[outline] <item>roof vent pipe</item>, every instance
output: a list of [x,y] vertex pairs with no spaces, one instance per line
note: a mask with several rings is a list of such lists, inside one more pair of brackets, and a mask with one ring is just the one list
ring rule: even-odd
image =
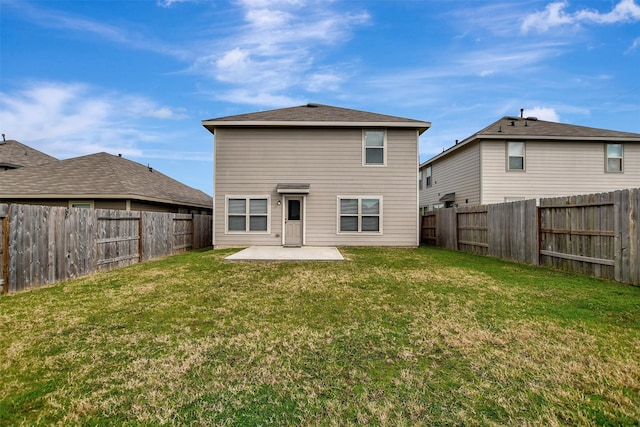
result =
[[524,110],[522,107],[520,110],[520,118],[523,118],[524,116]]

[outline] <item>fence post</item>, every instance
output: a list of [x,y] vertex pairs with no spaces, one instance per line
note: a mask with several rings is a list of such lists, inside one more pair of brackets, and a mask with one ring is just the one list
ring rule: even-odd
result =
[[192,250],[199,248],[199,241],[197,245],[196,243],[195,224],[195,215],[193,212],[191,215],[191,222],[190,220],[191,228],[191,244]]
[[138,220],[138,262],[141,263],[143,262],[143,240],[142,242],[143,236],[143,220],[144,212],[140,210],[140,214]]
[[2,248],[1,265],[0,271],[1,275],[0,277],[2,280],[2,291],[5,295],[9,293],[9,276],[8,272],[9,262],[9,219],[8,214],[4,216],[0,216],[2,230],[1,234],[2,240],[0,243],[0,247]]
[[629,237],[630,235],[628,253],[630,261],[630,270],[629,275],[631,283],[637,286],[640,286],[640,188],[630,190],[630,210],[628,218],[629,218]]

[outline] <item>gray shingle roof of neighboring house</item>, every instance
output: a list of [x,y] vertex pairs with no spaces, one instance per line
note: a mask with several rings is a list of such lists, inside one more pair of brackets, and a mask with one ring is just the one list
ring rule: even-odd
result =
[[12,169],[27,166],[33,166],[59,160],[58,159],[13,140],[9,140],[5,141],[0,141],[0,168],[8,168]]
[[488,126],[469,138],[479,138],[494,137],[503,138],[513,136],[525,136],[529,139],[550,139],[559,138],[563,139],[596,140],[640,140],[640,134],[595,128],[569,124],[539,120],[534,118],[518,117],[512,117],[506,116]]
[[430,127],[431,123],[417,120],[344,108],[318,104],[310,103],[302,106],[293,107],[222,117],[205,120],[201,123],[213,133],[216,127],[249,126],[297,126],[320,127],[360,127],[370,125],[389,127],[395,127],[416,128],[422,133]]
[[540,120],[529,117],[517,117],[505,116],[481,130],[435,156],[422,163],[422,166],[447,155],[471,142],[483,139],[530,140],[568,141],[621,142],[640,142],[640,134],[634,133],[602,129],[576,125]]
[[0,179],[0,198],[4,197],[9,198],[17,196],[52,197],[62,197],[121,198],[125,198],[172,204],[201,207],[210,209],[213,205],[212,197],[199,190],[192,188],[148,167],[121,157],[102,152],[95,154],[2,172],[2,179]]

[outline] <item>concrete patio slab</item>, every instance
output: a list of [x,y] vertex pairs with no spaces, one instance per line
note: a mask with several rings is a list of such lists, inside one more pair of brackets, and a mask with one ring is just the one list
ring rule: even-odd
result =
[[343,261],[344,259],[338,249],[334,247],[312,247],[308,246],[298,247],[257,246],[256,246],[243,250],[227,257],[225,259],[231,261]]

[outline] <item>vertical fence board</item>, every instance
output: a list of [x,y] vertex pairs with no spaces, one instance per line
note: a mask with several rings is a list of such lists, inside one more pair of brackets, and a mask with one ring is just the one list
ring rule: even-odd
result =
[[212,228],[213,224],[211,215],[193,214],[193,225],[194,245],[194,249],[199,249],[208,247],[212,246]]
[[193,248],[193,216],[190,214],[174,214],[173,219],[173,245],[172,252],[177,253],[185,251]]
[[449,249],[458,250],[457,241],[458,241],[457,234],[457,221],[456,208],[447,208],[445,209],[441,209],[437,212],[436,221],[436,231],[439,237],[439,246]]
[[142,215],[142,251],[142,257],[143,261],[168,256],[172,254],[173,242],[173,225],[172,214],[161,213],[157,212],[143,212]]
[[426,244],[440,246],[437,238],[437,234],[436,219],[437,211],[426,213],[421,219],[421,241]]
[[487,207],[483,205],[479,206],[473,206],[457,208],[457,245],[458,249],[464,252],[472,253],[480,255],[487,255],[488,244]]

